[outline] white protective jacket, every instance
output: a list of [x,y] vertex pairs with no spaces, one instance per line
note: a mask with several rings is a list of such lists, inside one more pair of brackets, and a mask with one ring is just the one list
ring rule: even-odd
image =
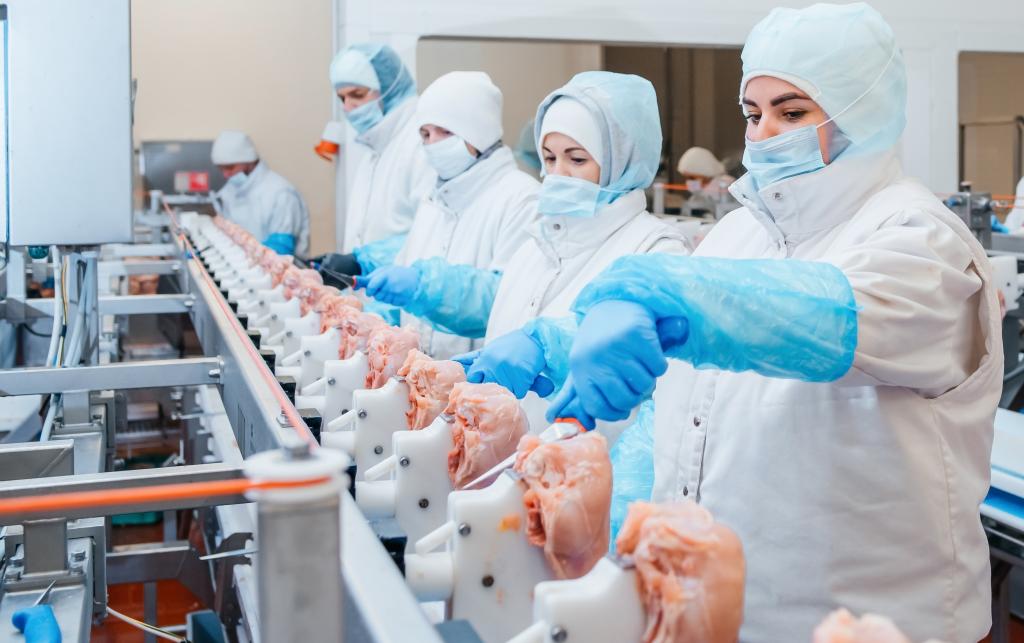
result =
[[816,624],[834,607],[888,615],[914,641],[937,638],[950,643],[976,643],[990,627],[990,576],[987,544],[978,509],[988,489],[994,413],[1001,389],[1002,357],[999,310],[987,256],[963,223],[918,182],[904,177],[894,152],[837,162],[816,173],[796,177],[755,193],[747,176],[731,188],[744,207],[727,215],[707,236],[694,255],[733,258],[809,260],[831,262],[847,275],[859,307],[857,348],[852,369],[837,383],[814,383],[695,368],[675,360],[656,388],[655,500],[695,499],[737,532],[744,545],[747,573],[742,642],[806,641]]
[[[405,243],[395,260],[396,265],[408,266],[419,259],[442,257],[450,264],[468,265],[479,269],[501,271],[506,270],[513,255],[527,241],[530,226],[536,217],[538,181],[518,169],[510,149],[503,145],[458,176],[438,184],[430,196],[422,201]],[[481,342],[435,330],[423,320],[402,312],[402,326],[412,326],[420,332],[422,349],[436,359],[444,359],[479,347]]]
[[[565,216],[541,216],[530,228],[530,238],[512,258],[502,277],[489,318],[485,343],[519,328],[536,317],[565,317],[571,315],[571,305],[582,289],[616,259],[625,255],[654,253],[689,254],[690,249],[681,229],[648,213],[644,191],[637,188],[599,210],[595,218],[587,219]],[[548,402],[531,392],[523,401],[533,428],[543,427]]]
[[392,110],[375,126],[355,139],[365,147],[350,183],[345,216],[345,239],[343,252],[349,253],[355,248],[380,239],[407,232],[410,228],[420,199],[428,193],[436,178],[423,153],[419,133],[410,123],[416,108],[417,98],[410,98]]
[[260,161],[248,176],[244,185],[239,189],[232,183],[227,184],[217,193],[222,205],[224,216],[244,228],[262,243],[272,234],[286,234],[295,237],[295,255],[305,256],[309,248],[309,214],[306,204],[297,190],[288,180],[267,167],[266,162]]

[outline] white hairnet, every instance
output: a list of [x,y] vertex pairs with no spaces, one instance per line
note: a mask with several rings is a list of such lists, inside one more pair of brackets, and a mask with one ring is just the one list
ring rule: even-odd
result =
[[866,3],[843,4],[818,4],[802,9],[776,8],[750,32],[742,53],[743,75],[740,90],[741,100],[748,81],[759,76],[771,76],[791,83],[817,102],[851,143],[843,155],[877,152],[895,146],[904,130],[906,117],[906,70],[892,30],[881,14]]
[[430,124],[447,129],[480,151],[485,151],[502,138],[502,113],[503,97],[501,92],[486,73],[475,71],[453,71],[440,77],[424,90],[418,102],[413,124],[418,128]]
[[717,159],[713,153],[703,147],[690,147],[679,159],[677,169],[680,174],[700,176],[710,178],[720,176],[726,173],[725,166]]
[[662,147],[661,125],[655,89],[649,81],[639,76],[602,71],[588,71],[576,75],[566,85],[550,94],[539,106],[535,120],[535,136],[540,148],[542,124],[546,113],[558,98],[564,96],[575,99],[584,105],[600,126],[602,137],[602,158],[598,160],[601,167],[600,186],[621,192],[648,187],[654,179],[660,162]]
[[[416,95],[416,85],[410,73],[395,50],[386,45],[374,43],[357,43],[336,54],[330,69],[331,82],[335,89],[349,85],[365,86],[381,93],[382,111],[386,114],[409,98]],[[360,59],[369,62],[376,82],[370,78]],[[357,56],[349,56],[350,53],[360,54]]]
[[581,145],[600,166],[603,162],[604,150],[602,131],[600,126],[592,113],[581,102],[570,97],[560,97],[551,104],[544,117],[539,138],[539,145],[543,148],[545,137],[550,133],[555,132],[563,134],[571,138]]
[[259,157],[255,145],[248,135],[243,132],[235,130],[225,130],[219,134],[212,145],[211,154],[211,161],[216,165],[230,165],[238,163],[245,163],[257,161]]

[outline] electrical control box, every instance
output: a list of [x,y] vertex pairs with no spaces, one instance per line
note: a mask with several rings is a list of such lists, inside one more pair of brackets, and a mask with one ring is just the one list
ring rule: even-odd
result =
[[85,245],[132,240],[132,101],[130,47],[130,0],[0,0],[2,42],[0,48],[0,219],[0,239],[12,245]]

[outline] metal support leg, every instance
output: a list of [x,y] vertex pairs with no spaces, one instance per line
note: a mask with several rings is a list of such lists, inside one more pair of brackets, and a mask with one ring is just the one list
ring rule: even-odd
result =
[[58,518],[33,521],[28,521],[23,524],[23,543],[25,554],[25,573],[29,574],[62,571],[67,569],[67,519]]
[[[155,582],[149,582],[144,584],[144,621],[149,624],[154,625],[158,625],[157,620],[157,586]],[[146,632],[144,636],[145,643],[157,643],[157,638],[153,633]]]
[[1009,633],[1010,621],[1010,576],[1013,566],[1008,562],[992,558],[992,618],[991,643],[1010,643]]

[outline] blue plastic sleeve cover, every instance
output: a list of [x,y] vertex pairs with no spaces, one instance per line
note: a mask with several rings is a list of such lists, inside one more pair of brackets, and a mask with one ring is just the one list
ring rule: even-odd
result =
[[569,353],[578,327],[575,319],[571,317],[555,318],[542,317],[531,320],[521,329],[541,346],[544,354],[545,364],[542,374],[551,379],[555,386],[556,391],[560,390],[569,372]]
[[412,299],[404,308],[406,312],[425,320],[433,327],[440,331],[469,338],[481,338],[485,336],[489,317],[501,277],[501,272],[478,269],[468,265],[450,264],[440,257],[416,260],[411,266],[420,270],[421,275],[417,289]]
[[296,240],[294,235],[283,233],[272,233],[261,244],[281,255],[290,255],[294,254]]
[[393,265],[396,257],[402,248],[407,237],[407,233],[402,233],[368,243],[353,250],[353,254],[364,275],[368,275],[378,268]]
[[688,335],[683,342],[668,348],[666,355],[689,362],[699,368],[712,368],[738,372],[751,370],[762,375],[816,382],[832,382],[845,374],[852,365],[857,342],[857,305],[848,279],[834,264],[792,260],[748,260],[654,254],[629,256],[618,259],[582,291],[572,308],[580,316],[601,300],[626,300],[645,306],[659,320],[678,316],[688,321]]
[[363,304],[363,312],[368,313],[374,313],[382,317],[391,326],[401,326],[401,308],[371,299],[367,299]]
[[611,448],[609,453],[613,471],[610,522],[611,531],[610,550],[614,553],[615,541],[618,533],[626,518],[629,505],[636,501],[650,501],[654,483],[654,400],[646,400],[640,407],[634,423],[625,429]]

